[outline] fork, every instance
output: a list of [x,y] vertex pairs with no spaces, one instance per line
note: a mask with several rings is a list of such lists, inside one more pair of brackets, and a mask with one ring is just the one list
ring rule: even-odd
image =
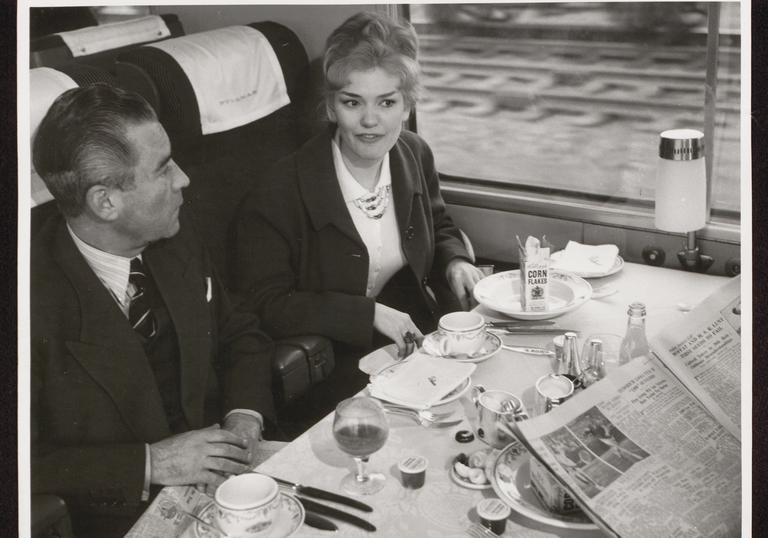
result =
[[453,419],[449,419],[444,416],[437,415],[427,410],[416,410],[404,408],[391,407],[385,406],[384,408],[385,412],[404,416],[412,419],[421,425],[427,427],[447,427],[458,424],[462,421],[462,418]]
[[411,413],[417,413],[428,420],[438,420],[446,418],[454,414],[454,410],[441,411],[429,410],[420,410],[403,405],[388,402],[386,403],[382,403],[382,406],[394,410],[402,410]]
[[476,538],[500,538],[500,536],[489,529],[485,527],[478,523],[471,522],[467,530],[468,534]]

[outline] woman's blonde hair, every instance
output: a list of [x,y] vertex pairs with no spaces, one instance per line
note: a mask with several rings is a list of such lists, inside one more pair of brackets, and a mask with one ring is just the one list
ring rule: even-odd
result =
[[350,73],[354,71],[365,71],[379,67],[400,79],[400,88],[407,106],[411,109],[416,103],[420,93],[418,54],[418,38],[411,24],[405,21],[396,21],[374,12],[364,11],[354,15],[341,24],[328,38],[323,61],[323,66],[326,102],[330,102],[335,92],[348,84]]

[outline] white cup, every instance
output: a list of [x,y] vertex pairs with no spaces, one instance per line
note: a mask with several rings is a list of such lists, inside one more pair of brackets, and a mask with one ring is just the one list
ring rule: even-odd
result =
[[435,342],[439,346],[440,355],[472,355],[480,349],[485,341],[485,319],[477,312],[452,312],[441,317],[438,326],[438,330],[435,334]]
[[277,514],[280,502],[278,484],[270,477],[256,473],[247,473],[230,477],[217,488],[214,498],[215,504],[215,523],[227,536],[247,538],[262,536],[270,529]]

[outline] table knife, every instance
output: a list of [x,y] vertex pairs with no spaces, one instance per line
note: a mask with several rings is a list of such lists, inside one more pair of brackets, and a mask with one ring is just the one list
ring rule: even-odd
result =
[[510,351],[528,354],[550,356],[556,356],[555,352],[547,349],[534,347],[516,346],[502,345],[502,348]]
[[287,480],[272,476],[275,481],[284,486],[289,487],[296,493],[320,499],[332,501],[358,509],[365,512],[373,512],[373,507],[354,499],[332,492],[318,488],[307,486],[297,483],[291,482]]
[[545,327],[541,328],[533,327],[515,327],[513,328],[490,328],[488,330],[502,332],[500,333],[511,335],[525,335],[548,334],[562,334],[568,332],[578,333],[580,331],[566,328]]
[[339,530],[335,523],[326,518],[321,516],[314,512],[308,511],[305,507],[305,516],[304,523],[309,526],[315,528],[322,530],[333,531]]
[[507,328],[530,327],[554,325],[557,322],[549,320],[509,320],[505,321],[492,321],[486,322],[486,326],[494,328]]
[[357,516],[327,505],[320,503],[299,495],[296,495],[297,499],[301,502],[304,507],[306,512],[312,512],[348,523],[368,531],[376,531],[376,527],[369,522]]

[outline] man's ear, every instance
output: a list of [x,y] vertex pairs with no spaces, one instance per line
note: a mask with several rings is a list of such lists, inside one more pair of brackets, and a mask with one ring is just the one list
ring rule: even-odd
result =
[[89,188],[86,194],[86,206],[90,212],[99,218],[106,221],[113,221],[118,217],[120,204],[119,196],[116,189],[98,184]]

